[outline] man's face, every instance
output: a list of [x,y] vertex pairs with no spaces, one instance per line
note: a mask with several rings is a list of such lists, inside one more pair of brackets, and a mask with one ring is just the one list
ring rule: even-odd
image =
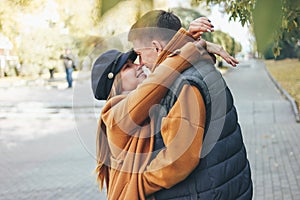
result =
[[151,42],[143,43],[142,41],[138,40],[134,40],[133,42],[134,50],[138,55],[140,58],[140,65],[144,65],[151,70],[153,69],[154,65],[155,62],[158,56],[158,52],[156,50],[155,46],[150,43]]

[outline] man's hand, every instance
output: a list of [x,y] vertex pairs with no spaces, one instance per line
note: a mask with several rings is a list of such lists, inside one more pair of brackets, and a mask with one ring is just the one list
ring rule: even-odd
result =
[[190,28],[189,26],[188,32],[191,33],[194,38],[195,39],[199,38],[204,32],[212,32],[214,31],[214,27],[211,23],[211,22],[208,18],[204,17],[201,17],[196,19],[190,23]]

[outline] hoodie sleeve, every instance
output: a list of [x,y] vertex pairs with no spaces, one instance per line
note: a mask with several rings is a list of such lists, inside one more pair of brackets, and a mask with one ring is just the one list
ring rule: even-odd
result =
[[153,105],[157,104],[164,97],[170,86],[179,75],[184,70],[191,66],[191,63],[195,63],[201,55],[201,53],[196,46],[192,43],[188,43],[174,54],[168,56],[166,60],[159,65],[155,70],[143,83],[139,85],[136,89],[129,93],[127,97],[120,101],[118,97],[110,99],[102,110],[102,118],[107,128],[111,128],[115,126],[122,126],[121,129],[128,133],[129,133],[141,125],[147,119],[149,115],[149,111]]
[[169,188],[183,180],[192,172],[199,163],[205,124],[205,107],[203,99],[199,91],[195,86],[185,85],[179,95],[178,99],[166,117],[162,119],[161,133],[165,144],[165,148],[161,150],[148,166],[143,174],[141,174],[141,179],[144,189],[145,194],[149,195],[163,188]]

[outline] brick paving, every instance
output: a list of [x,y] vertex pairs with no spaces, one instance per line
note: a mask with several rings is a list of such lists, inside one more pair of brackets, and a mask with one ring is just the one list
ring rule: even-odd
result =
[[[99,192],[97,186],[93,172],[95,165],[94,155],[95,149],[95,135],[97,118],[100,108],[95,106],[95,102],[87,102],[85,97],[89,96],[89,81],[76,79],[76,90],[65,90],[65,81],[56,82],[55,87],[42,85],[42,87],[24,86],[10,87],[12,83],[4,83],[0,81],[0,176],[0,199],[6,200],[25,199],[44,199],[55,200],[60,199],[81,200],[106,199],[105,192]],[[261,62],[253,60],[241,63],[237,69],[231,70],[225,74],[225,78],[234,95],[234,99],[237,106],[240,121],[251,167],[254,186],[254,199],[263,200],[291,199],[296,200],[300,199],[300,148],[297,143],[299,140],[300,124],[296,124],[289,101],[282,97],[268,77]],[[73,105],[78,108],[72,110]]]
[[261,61],[251,61],[246,63],[242,63],[237,69],[231,70],[224,76],[233,93],[239,115],[239,121],[240,121],[251,167],[254,186],[254,200],[300,200],[300,148],[298,143],[300,136],[300,124],[296,122],[291,105],[280,93],[268,77]]

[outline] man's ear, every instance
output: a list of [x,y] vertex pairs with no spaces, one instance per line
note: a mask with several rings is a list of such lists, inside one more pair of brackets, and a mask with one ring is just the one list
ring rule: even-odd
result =
[[162,45],[159,41],[155,40],[154,41],[153,39],[152,44],[156,52],[159,53],[163,50],[163,46]]

